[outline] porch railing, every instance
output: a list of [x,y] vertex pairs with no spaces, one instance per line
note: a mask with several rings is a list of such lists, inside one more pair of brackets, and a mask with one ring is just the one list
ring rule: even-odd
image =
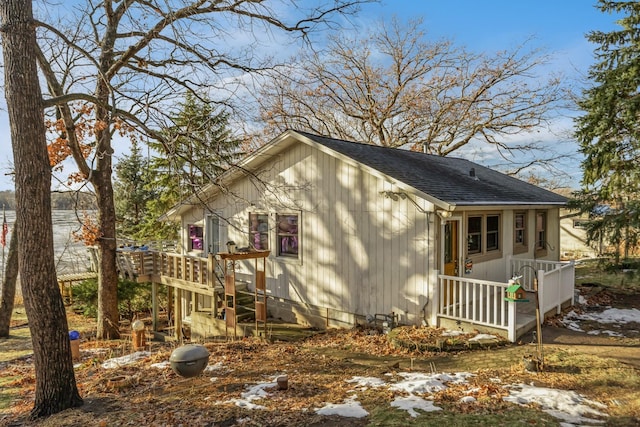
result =
[[221,262],[212,254],[207,257],[188,256],[167,252],[145,251],[118,251],[117,256],[118,267],[122,275],[131,278],[136,278],[143,280],[152,276],[163,276],[167,278],[176,279],[207,287],[223,287]]
[[[437,317],[462,321],[493,328],[505,330],[510,341],[516,341],[517,325],[517,310],[514,302],[504,300],[508,283],[494,282],[454,276],[438,275]],[[573,303],[575,276],[574,263],[551,261],[518,259],[512,258],[510,263],[511,277],[516,275],[521,276],[520,282],[528,290],[534,290],[534,279],[537,279],[539,307],[542,315],[551,311],[560,312],[564,303]]]
[[[438,317],[463,321],[499,329],[505,330],[510,338],[515,334],[515,304],[505,300],[507,284],[503,283],[443,275],[439,275]],[[513,333],[509,329],[513,325]]]
[[509,262],[510,268],[509,278],[521,276],[519,282],[526,290],[531,291],[534,289],[534,278],[542,276],[540,272],[547,273],[553,271],[565,264],[564,262],[533,259],[523,259],[511,257]]
[[573,305],[575,278],[575,266],[573,261],[567,263],[563,263],[553,270],[542,273],[542,271],[538,271],[538,295],[541,313],[542,315],[555,310],[556,315],[560,313],[562,309],[562,304],[568,301]]

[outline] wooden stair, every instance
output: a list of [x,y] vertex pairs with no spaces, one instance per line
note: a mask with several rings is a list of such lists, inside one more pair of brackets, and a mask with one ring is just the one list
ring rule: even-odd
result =
[[235,300],[236,304],[236,320],[238,323],[243,322],[255,321],[255,296],[254,292],[248,290],[246,282],[236,282],[236,296]]

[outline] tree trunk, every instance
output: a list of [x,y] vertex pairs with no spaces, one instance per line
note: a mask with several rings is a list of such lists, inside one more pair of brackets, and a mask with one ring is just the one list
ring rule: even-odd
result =
[[[16,288],[18,273],[18,267],[17,234],[13,232],[10,239],[8,255],[4,265],[4,280],[2,284],[2,289],[0,293],[0,337],[9,337],[10,323],[12,312],[14,307]],[[16,226],[14,222],[14,231]]]
[[44,119],[44,109],[36,63],[36,33],[31,0],[2,0],[0,4],[0,15],[5,77],[5,91],[11,134],[15,171],[16,207],[16,226],[14,231],[18,240],[18,263],[24,301],[32,339],[36,379],[34,407],[31,414],[34,418],[48,415],[82,404],[75,380],[65,308],[57,284],[54,259],[50,188],[51,184],[51,173],[47,149]]
[[104,339],[116,339],[120,338],[119,327],[119,318],[117,292],[118,278],[116,266],[116,220],[110,169],[108,173],[104,170],[96,171],[96,177],[92,181],[96,191],[99,216],[99,225],[101,233],[101,237],[98,242],[98,246],[100,254],[99,258],[98,281],[98,304],[97,337]]

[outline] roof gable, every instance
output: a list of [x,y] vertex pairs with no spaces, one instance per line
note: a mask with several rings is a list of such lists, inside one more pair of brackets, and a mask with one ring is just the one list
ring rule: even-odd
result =
[[444,157],[400,149],[346,141],[299,131],[294,131],[298,134],[337,153],[376,170],[421,192],[451,205],[463,206],[488,205],[532,205],[539,204],[566,205],[566,198],[560,195],[464,159],[452,157]]

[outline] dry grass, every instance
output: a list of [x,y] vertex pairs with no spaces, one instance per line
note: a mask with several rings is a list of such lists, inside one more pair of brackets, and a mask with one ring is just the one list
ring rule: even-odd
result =
[[[637,370],[613,360],[567,351],[552,352],[546,356],[547,369],[540,373],[530,373],[515,365],[497,369],[477,370],[468,385],[452,386],[434,396],[435,403],[445,410],[411,418],[404,412],[390,407],[391,393],[387,388],[358,390],[358,399],[371,415],[365,419],[348,419],[315,415],[315,410],[328,402],[341,402],[353,393],[353,384],[346,382],[354,376],[374,376],[380,378],[393,378],[400,371],[387,363],[361,365],[356,358],[333,357],[325,350],[349,348],[358,353],[376,350],[381,360],[406,355],[406,349],[398,350],[390,346],[382,335],[370,335],[357,330],[319,335],[302,343],[265,342],[251,339],[221,343],[204,343],[211,353],[209,364],[221,363],[224,368],[193,379],[180,378],[170,370],[150,368],[151,363],[166,361],[177,344],[153,343],[151,356],[115,371],[102,369],[100,365],[103,360],[133,352],[130,341],[87,341],[82,344],[82,362],[76,371],[77,382],[85,401],[84,408],[66,411],[34,424],[26,420],[33,398],[33,369],[27,360],[15,361],[6,372],[12,378],[4,383],[11,390],[14,401],[9,415],[1,423],[46,426],[101,425],[229,425],[294,426],[381,425],[387,426],[422,425],[452,426],[475,425],[558,425],[558,421],[534,407],[521,407],[501,401],[506,392],[505,385],[523,383],[576,391],[594,400],[607,404],[609,415],[606,426],[626,426],[640,419],[640,383]],[[257,402],[266,409],[252,410],[235,405],[229,399],[238,399],[249,385],[269,381],[282,372],[289,376],[289,389],[285,391],[269,390],[269,397]],[[460,404],[460,398],[471,394],[478,400],[472,404]]]

